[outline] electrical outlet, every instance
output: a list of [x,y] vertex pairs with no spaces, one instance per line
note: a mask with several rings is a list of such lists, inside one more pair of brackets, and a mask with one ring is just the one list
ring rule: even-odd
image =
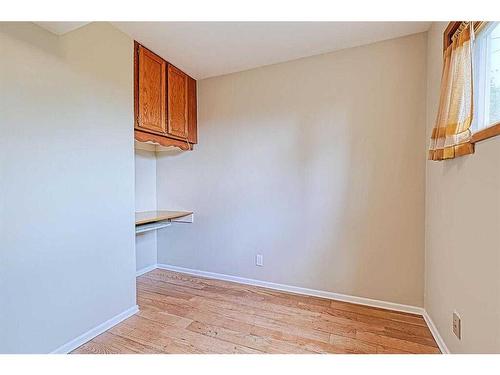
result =
[[453,332],[458,339],[460,340],[461,338],[461,320],[460,315],[456,312],[454,312],[453,315]]
[[256,257],[256,261],[255,259],[256,265],[257,266],[261,266],[262,268],[263,264],[263,255],[261,254],[257,254]]

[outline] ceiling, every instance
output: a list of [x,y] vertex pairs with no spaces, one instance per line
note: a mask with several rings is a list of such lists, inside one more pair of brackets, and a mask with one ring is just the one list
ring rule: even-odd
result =
[[[426,31],[430,26],[430,22],[112,22],[115,26],[187,73],[196,79],[201,79],[245,70],[267,65],[315,55]],[[81,22],[39,22],[38,24],[59,35],[86,24]]]
[[398,37],[428,30],[430,23],[426,22],[115,22],[114,25],[130,36],[195,78],[199,79],[236,72],[262,66],[291,60]]
[[43,21],[45,22],[33,22],[36,24],[57,35],[62,35],[68,32],[72,31],[89,23],[90,22],[47,22]]

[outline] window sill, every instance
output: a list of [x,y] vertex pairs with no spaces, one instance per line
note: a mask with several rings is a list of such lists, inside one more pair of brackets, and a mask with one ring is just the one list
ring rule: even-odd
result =
[[500,135],[500,122],[489,127],[483,129],[474,133],[472,136],[471,141],[472,143],[476,143],[496,136]]

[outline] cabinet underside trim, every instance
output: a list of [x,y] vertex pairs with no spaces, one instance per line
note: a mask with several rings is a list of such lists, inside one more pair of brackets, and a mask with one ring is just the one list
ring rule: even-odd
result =
[[134,131],[135,139],[139,142],[150,142],[166,147],[171,147],[169,146],[177,147],[183,150],[192,150],[194,145],[186,141],[182,141],[153,134],[137,130]]

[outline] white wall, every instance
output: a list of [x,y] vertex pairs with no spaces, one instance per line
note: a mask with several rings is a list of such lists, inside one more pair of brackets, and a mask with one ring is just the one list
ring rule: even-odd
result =
[[1,129],[0,146],[1,198],[0,227],[0,353],[39,353],[50,352],[85,332],[135,305],[134,203],[133,86],[133,41],[108,24],[91,24],[61,37],[57,37],[30,23],[0,23],[0,125]]
[[[500,352],[500,136],[477,144],[475,154],[443,162],[427,162],[426,205],[426,250],[425,307],[435,324],[449,349],[453,353],[469,353]],[[442,37],[446,23],[434,23],[428,34],[427,119],[428,139],[436,117],[439,98],[439,90],[442,65]],[[452,314],[455,309],[462,317],[462,339],[458,340],[452,333]]]
[[[135,208],[137,212],[156,210],[157,206],[156,191],[156,157],[154,152],[136,149],[135,152]],[[136,270],[139,271],[145,268],[157,264],[157,236],[156,231],[151,231],[136,235]]]
[[[424,242],[425,107],[426,33],[205,80],[199,82],[199,142],[194,151],[172,156],[159,154],[157,161],[158,208],[194,210],[195,222],[189,225],[179,225],[158,233],[158,262],[179,266],[419,306],[423,306]],[[255,267],[255,253],[264,254],[264,267]]]

